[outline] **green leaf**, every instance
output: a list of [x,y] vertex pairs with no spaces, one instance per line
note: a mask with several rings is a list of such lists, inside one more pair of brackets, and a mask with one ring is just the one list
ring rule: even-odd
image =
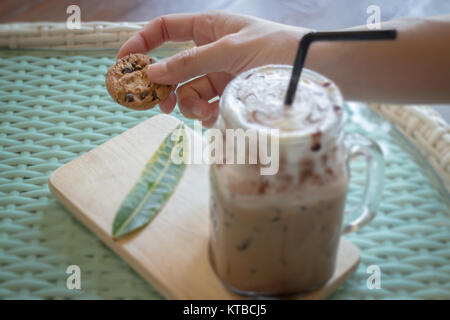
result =
[[183,157],[187,160],[187,144],[185,140],[187,137],[182,123],[168,135],[146,165],[135,185],[123,201],[119,210],[116,215],[113,225],[112,235],[116,238],[120,237],[142,227],[152,220],[165,204],[175,189],[184,172],[186,166],[185,161],[179,161],[171,154],[179,156],[178,160]]

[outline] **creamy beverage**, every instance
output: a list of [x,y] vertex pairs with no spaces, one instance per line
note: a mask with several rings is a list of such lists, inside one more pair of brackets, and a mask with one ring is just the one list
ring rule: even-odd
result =
[[343,100],[337,87],[327,78],[304,68],[293,105],[287,109],[283,103],[292,69],[288,66],[270,65],[247,71],[235,78],[227,87],[221,98],[220,105],[221,116],[217,124],[221,130],[239,128],[261,130],[269,128],[279,129],[279,171],[273,175],[260,175],[260,164],[213,164],[210,171],[211,185],[210,213],[211,217],[211,258],[216,272],[225,285],[239,293],[273,295],[294,293],[313,289],[325,283],[331,276],[334,270],[337,250],[341,233],[343,213],[348,185],[348,170],[342,129],[343,121]]

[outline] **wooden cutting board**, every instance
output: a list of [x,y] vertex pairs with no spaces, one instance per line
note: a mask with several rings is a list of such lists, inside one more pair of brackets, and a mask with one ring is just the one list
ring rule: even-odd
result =
[[[220,282],[210,264],[208,252],[209,222],[208,206],[209,190],[207,165],[187,165],[184,175],[172,196],[157,216],[145,228],[117,240],[111,237],[112,222],[121,203],[138,178],[146,163],[167,135],[180,123],[176,118],[166,115],[159,115],[149,119],[58,169],[49,178],[49,188],[60,202],[163,295],[170,299],[241,299],[242,297],[227,290]],[[354,272],[359,262],[359,253],[357,248],[346,239],[341,238],[336,270],[332,278],[320,289],[303,295],[292,297],[298,299],[322,299],[328,296]],[[203,143],[201,136],[188,129],[188,133],[191,139],[198,139],[198,143]]]

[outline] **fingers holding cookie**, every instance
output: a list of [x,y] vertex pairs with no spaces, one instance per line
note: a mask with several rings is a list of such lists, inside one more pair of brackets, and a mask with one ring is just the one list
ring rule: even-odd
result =
[[108,92],[116,102],[128,108],[136,110],[146,110],[151,108],[168,98],[171,93],[175,89],[176,85],[162,85],[151,82],[147,77],[145,70],[147,66],[155,62],[153,58],[143,54],[131,54],[120,59],[108,70],[106,78],[106,85]]

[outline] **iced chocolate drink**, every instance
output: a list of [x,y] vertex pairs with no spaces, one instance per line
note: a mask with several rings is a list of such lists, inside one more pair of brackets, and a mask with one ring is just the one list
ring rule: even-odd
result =
[[216,273],[227,287],[240,293],[273,295],[295,293],[313,289],[325,283],[333,274],[342,226],[343,212],[348,186],[348,171],[342,126],[343,122],[343,101],[339,90],[331,81],[317,73],[304,69],[294,103],[289,109],[283,103],[292,67],[276,65],[270,65],[247,71],[234,79],[227,87],[221,98],[218,126],[226,139],[225,130],[239,128],[261,130],[269,128],[279,129],[279,171],[273,175],[261,175],[260,164],[213,164],[210,171],[211,185],[210,211],[211,217],[211,257]]

